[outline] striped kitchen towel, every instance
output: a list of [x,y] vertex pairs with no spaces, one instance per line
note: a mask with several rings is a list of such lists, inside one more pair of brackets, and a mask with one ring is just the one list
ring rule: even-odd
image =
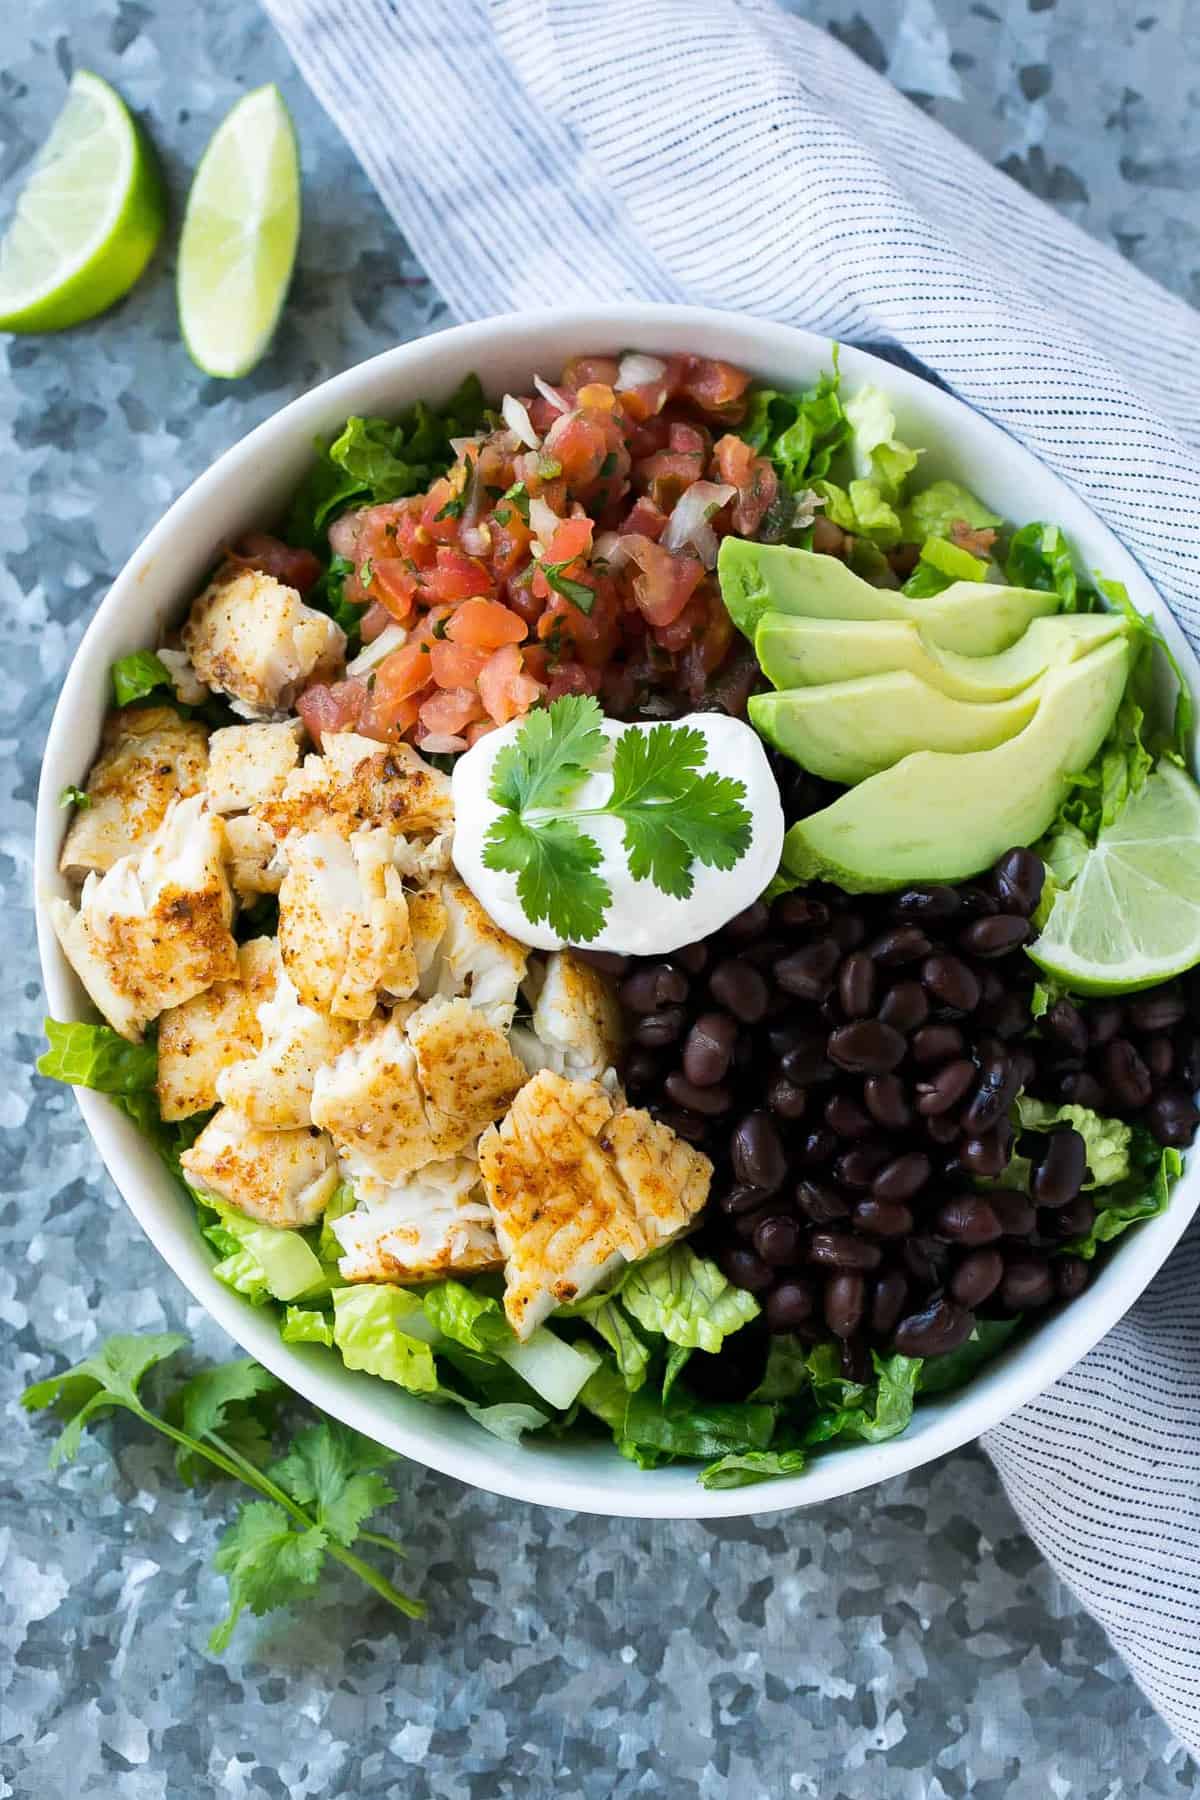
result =
[[[1143,563],[1195,643],[1200,639],[1200,322],[1196,314],[982,162],[828,36],[760,0],[384,0],[265,0],[303,73],[356,152],[433,280],[463,319],[521,307],[626,298],[701,302],[903,352],[1027,445],[1086,498]],[[985,1439],[1012,1500],[1047,1557],[1106,1628],[1154,1704],[1194,1752],[1200,1748],[1200,1240],[1194,1230],[1140,1304],[1079,1368]]]

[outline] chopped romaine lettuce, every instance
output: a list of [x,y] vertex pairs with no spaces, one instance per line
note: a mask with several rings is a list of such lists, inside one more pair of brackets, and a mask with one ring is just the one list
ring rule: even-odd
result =
[[1021,1324],[1021,1315],[1002,1320],[978,1319],[969,1337],[958,1349],[923,1362],[917,1385],[919,1395],[939,1394],[959,1388],[972,1378],[980,1367],[1000,1352]]
[[1177,1149],[1159,1147],[1146,1132],[1135,1129],[1131,1159],[1133,1166],[1128,1177],[1112,1187],[1092,1194],[1097,1210],[1095,1222],[1086,1234],[1061,1246],[1058,1254],[1071,1254],[1091,1261],[1101,1245],[1118,1237],[1134,1223],[1160,1215],[1168,1207],[1171,1191],[1183,1168],[1183,1160]]
[[427,1317],[440,1337],[451,1340],[480,1355],[487,1355],[504,1346],[512,1346],[516,1340],[498,1299],[489,1293],[450,1278],[421,1290],[418,1295]]
[[1081,589],[1069,544],[1059,526],[1043,522],[1033,522],[1017,530],[1011,538],[1006,563],[1006,578],[1010,585],[1055,593],[1059,596],[1061,612],[1089,610],[1086,588],[1083,592],[1084,605],[1080,605]]
[[1083,1137],[1087,1150],[1087,1159],[1090,1176],[1085,1185],[1086,1189],[1106,1188],[1125,1180],[1131,1173],[1130,1151],[1133,1140],[1133,1128],[1121,1120],[1105,1117],[1088,1108],[1075,1104],[1053,1105],[1022,1093],[1015,1104],[1021,1129],[1045,1133],[1060,1125],[1069,1125]]
[[1001,516],[993,512],[966,488],[951,480],[942,480],[934,483],[911,496],[901,514],[902,533],[905,542],[919,542],[929,537],[949,538],[955,524],[961,522],[974,530],[1000,527],[1003,522]]
[[737,433],[756,451],[770,458],[786,490],[793,495],[827,474],[834,456],[848,437],[849,427],[839,394],[839,377],[835,366],[834,372],[824,374],[812,389],[791,393],[760,387],[751,394],[747,414]]
[[709,1464],[700,1474],[700,1485],[709,1490],[727,1490],[800,1473],[806,1465],[808,1455],[802,1448],[776,1450],[765,1450],[730,1453]]
[[525,1342],[514,1341],[495,1350],[498,1357],[536,1393],[556,1408],[565,1409],[580,1395],[590,1377],[602,1362],[601,1354],[584,1341],[569,1345],[546,1327],[541,1327]]
[[[878,1443],[901,1433],[911,1420],[922,1360],[897,1354],[884,1358],[872,1352],[876,1380],[867,1386],[842,1380],[835,1372],[837,1354],[830,1345],[818,1345],[809,1356],[814,1391],[823,1408],[803,1432],[803,1442],[810,1447],[840,1436]],[[842,1404],[827,1404],[840,1387],[843,1394]]]
[[418,1297],[401,1288],[366,1283],[333,1290],[334,1342],[348,1368],[373,1374],[418,1394],[434,1394],[439,1386],[433,1351],[427,1338],[433,1335]]
[[269,1298],[287,1302],[327,1290],[326,1272],[301,1232],[277,1228],[251,1218],[203,1192],[197,1198],[217,1215],[217,1223],[206,1226],[204,1234],[222,1254],[223,1259],[212,1272],[227,1285],[257,1301]]
[[628,1396],[622,1436],[632,1445],[673,1456],[714,1458],[737,1452],[767,1449],[776,1428],[776,1408],[757,1402],[702,1402],[679,1388],[665,1401],[645,1388]]
[[281,1337],[285,1343],[317,1343],[331,1347],[334,1341],[332,1315],[318,1309],[288,1305],[285,1309],[284,1321],[281,1327]]
[[157,1073],[157,1051],[153,1042],[131,1043],[107,1025],[47,1018],[43,1023],[49,1046],[36,1061],[37,1073],[68,1084],[82,1086],[114,1096],[126,1096],[153,1091]]
[[897,513],[875,481],[853,478],[845,488],[826,479],[813,482],[814,491],[825,499],[824,514],[834,523],[858,537],[866,537],[883,550],[891,548],[901,540],[901,525]]
[[684,1242],[657,1253],[636,1266],[621,1290],[621,1304],[646,1331],[664,1336],[671,1344],[717,1352],[727,1336],[758,1315],[760,1308],[751,1295],[728,1282],[715,1263],[699,1256]]
[[115,702],[120,707],[145,697],[164,686],[173,696],[174,690],[170,671],[157,655],[150,651],[140,650],[120,658],[112,664],[111,673]]
[[919,452],[902,443],[896,436],[896,421],[890,400],[879,387],[867,384],[845,402],[845,415],[850,427],[848,446],[855,479],[875,483],[884,499],[895,500],[908,476],[917,465]]
[[628,1389],[635,1390],[645,1383],[651,1359],[651,1347],[634,1321],[617,1301],[609,1300],[588,1315],[588,1323],[611,1349],[618,1369]]

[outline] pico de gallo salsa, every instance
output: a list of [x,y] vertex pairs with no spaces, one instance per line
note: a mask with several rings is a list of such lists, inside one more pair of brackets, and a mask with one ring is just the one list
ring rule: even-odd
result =
[[732,657],[735,632],[721,599],[714,568],[721,534],[755,535],[780,491],[776,469],[736,431],[746,414],[750,375],[723,362],[689,355],[629,355],[573,357],[553,384],[536,376],[529,394],[507,395],[476,431],[452,439],[453,464],[421,491],[342,512],[328,527],[328,547],[343,569],[341,604],[358,610],[363,653],[340,681],[313,684],[297,706],[312,736],[348,728],[383,741],[408,740],[428,753],[457,753],[542,701],[573,693],[599,695],[606,712],[619,717],[671,717],[699,704]]

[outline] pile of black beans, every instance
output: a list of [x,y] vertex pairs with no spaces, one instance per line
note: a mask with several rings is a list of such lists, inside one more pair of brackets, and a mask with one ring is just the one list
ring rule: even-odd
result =
[[617,979],[628,1039],[624,1076],[629,1095],[712,1157],[716,1175],[697,1246],[716,1258],[730,1280],[760,1297],[768,1330],[840,1341],[846,1371],[868,1370],[870,1348],[928,1357],[950,1352],[970,1335],[977,1316],[1008,1317],[1079,1295],[1090,1277],[1086,1261],[1054,1251],[1089,1228],[1094,1218],[1083,1137],[1070,1127],[1024,1137],[1019,1150],[1035,1157],[1029,1193],[976,1186],[1002,1176],[1017,1148],[1008,1115],[1020,1090],[1142,1120],[1162,1143],[1189,1143],[1199,1118],[1190,1098],[1200,1072],[1193,994],[1175,983],[1120,1002],[1057,1003],[1035,1024],[1031,1003],[1038,972],[1024,951],[1044,881],[1044,866],[1028,849],[1013,849],[977,882],[860,897],[817,884],[749,907],[712,937],[656,959],[593,958]]

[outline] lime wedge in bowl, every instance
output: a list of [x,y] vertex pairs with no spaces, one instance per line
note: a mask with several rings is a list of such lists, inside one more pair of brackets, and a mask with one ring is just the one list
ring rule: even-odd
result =
[[1180,973],[1200,962],[1200,788],[1174,763],[1163,760],[1110,826],[1102,830],[1073,885],[1056,898],[1044,931],[1029,950],[1034,962],[1070,989],[1090,995],[1146,988]]
[[72,78],[64,105],[18,199],[15,214],[0,245],[0,329],[22,333],[61,330],[96,316],[125,294],[142,273],[159,240],[166,217],[163,186],[154,155],[145,136],[114,89],[96,75],[80,69]]
[[230,379],[249,373],[265,353],[275,329],[291,277],[300,228],[300,184],[297,145],[290,117],[277,87],[269,85],[254,90],[235,105],[217,129],[200,162],[188,197],[179,250],[178,293],[180,324],[189,353],[202,371]]

